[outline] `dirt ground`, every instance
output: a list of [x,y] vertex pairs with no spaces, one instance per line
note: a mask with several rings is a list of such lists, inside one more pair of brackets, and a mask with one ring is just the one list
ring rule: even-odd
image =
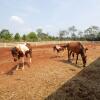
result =
[[94,46],[88,45],[84,45],[89,49],[87,52],[87,65],[84,69],[82,66],[82,62],[80,57],[77,64],[79,65],[75,65],[75,59],[70,63],[67,62],[67,51],[65,51],[59,54],[59,58],[56,53],[53,52],[52,47],[53,46],[47,46],[35,48],[34,46],[33,51],[32,65],[31,63],[30,67],[26,62],[25,66],[25,70],[22,71],[20,68],[18,71],[15,71],[16,63],[14,62],[10,52],[10,48],[0,48],[0,96],[0,100],[100,100],[100,44]]

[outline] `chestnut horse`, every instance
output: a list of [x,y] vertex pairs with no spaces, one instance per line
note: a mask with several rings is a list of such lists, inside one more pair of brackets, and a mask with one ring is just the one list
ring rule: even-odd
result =
[[[23,58],[22,59],[23,66],[22,69],[24,69],[24,55],[27,59],[28,56],[30,56],[30,62],[31,64],[32,52],[32,48],[30,44],[28,43],[24,44],[19,44],[11,49],[11,53],[13,57],[15,62],[21,59],[19,58]],[[18,70],[19,66],[18,64],[16,70]]]
[[71,42],[66,44],[68,52],[68,61],[70,61],[70,57],[72,53],[73,57],[75,52],[77,57],[76,60],[76,65],[77,63],[77,62],[79,54],[81,55],[83,63],[83,67],[85,67],[87,59],[86,61],[86,58],[87,57],[86,54],[87,47],[86,50],[80,42]]
[[[75,53],[73,52],[71,52],[73,58],[74,60],[74,57]],[[88,50],[87,46],[86,48],[84,48],[86,54],[87,49]]]

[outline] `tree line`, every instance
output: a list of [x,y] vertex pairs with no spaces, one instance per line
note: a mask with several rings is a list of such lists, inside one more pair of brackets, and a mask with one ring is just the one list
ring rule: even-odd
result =
[[83,31],[78,30],[75,26],[72,26],[67,29],[61,30],[56,34],[58,34],[57,36],[53,36],[48,33],[44,33],[42,29],[37,29],[36,32],[30,32],[26,34],[21,35],[20,33],[16,33],[16,34],[11,33],[8,29],[2,29],[0,32],[0,42],[13,42],[11,41],[15,42],[13,41],[17,42],[21,42],[19,41],[23,42],[27,41],[31,42],[40,41],[51,41],[55,40],[55,41],[59,40],[63,41],[61,40],[78,40],[85,41],[83,40],[92,41],[100,41],[100,28],[97,26],[91,26]]

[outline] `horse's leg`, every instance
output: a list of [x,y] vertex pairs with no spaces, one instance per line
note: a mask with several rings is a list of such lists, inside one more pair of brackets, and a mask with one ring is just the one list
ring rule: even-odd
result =
[[31,64],[32,60],[32,51],[31,49],[29,53],[30,57],[29,61]]
[[69,60],[69,49],[68,51],[68,62]]
[[72,54],[73,60],[74,58],[74,51]]
[[70,61],[70,51],[68,49],[68,61]]
[[85,67],[86,63],[84,60],[84,57],[81,53],[81,57],[83,62],[83,67]]
[[31,56],[30,58],[30,64],[32,61]]
[[18,62],[16,69],[17,71],[19,68],[19,64]]
[[18,59],[16,67],[16,70],[18,70],[20,65],[19,66],[20,62],[20,59]]
[[63,58],[63,49],[60,49],[61,55]]
[[22,62],[23,66],[22,64],[22,70],[24,70],[24,57],[22,57]]
[[57,50],[57,55],[59,58],[59,52],[61,51]]
[[54,46],[53,49],[54,53],[56,49],[55,48]]
[[72,52],[71,50],[69,56],[71,57]]
[[76,64],[77,64],[78,56],[80,54],[77,54],[76,60]]
[[64,50],[63,48],[62,55],[63,57],[64,55]]

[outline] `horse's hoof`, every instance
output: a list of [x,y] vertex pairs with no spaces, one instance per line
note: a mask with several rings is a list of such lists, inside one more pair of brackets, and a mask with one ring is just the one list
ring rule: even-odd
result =
[[24,70],[24,67],[22,67],[22,70]]
[[16,72],[18,69],[19,68],[16,68]]

